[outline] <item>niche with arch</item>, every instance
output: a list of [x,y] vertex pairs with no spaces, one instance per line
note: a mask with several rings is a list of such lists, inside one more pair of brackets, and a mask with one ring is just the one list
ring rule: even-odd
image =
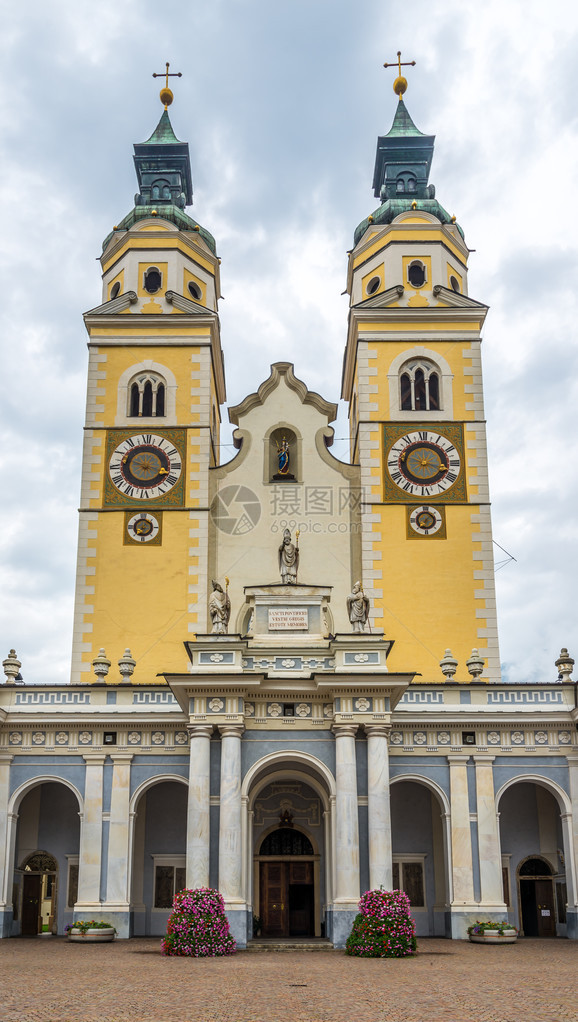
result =
[[266,440],[265,459],[265,480],[274,483],[290,482],[294,483],[300,479],[300,445],[295,431],[289,427],[279,426],[272,430]]

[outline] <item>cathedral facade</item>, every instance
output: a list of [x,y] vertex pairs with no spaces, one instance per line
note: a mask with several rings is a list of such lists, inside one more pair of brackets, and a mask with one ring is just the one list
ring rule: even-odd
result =
[[106,918],[123,937],[164,933],[174,894],[184,887],[218,887],[240,948],[256,933],[273,938],[323,937],[343,947],[363,891],[382,886],[407,892],[419,935],[462,938],[475,919],[509,919],[524,935],[578,938],[578,712],[572,659],[564,649],[541,684],[503,683],[500,673],[481,364],[481,333],[488,307],[468,295],[468,250],[462,228],[439,203],[429,179],[435,139],[417,130],[404,103],[405,80],[399,76],[393,127],[378,139],[373,184],[377,209],[356,228],[346,271],[350,306],[344,349],[342,396],[349,410],[350,454],[346,463],[331,454],[337,404],[308,389],[287,362],[279,362],[241,403],[228,409],[237,454],[225,464],[220,462],[220,421],[227,394],[219,324],[220,264],[213,236],[184,210],[193,202],[188,144],[176,139],[169,116],[170,89],[160,93],[166,109],[150,139],[134,146],[138,189],[134,207],[103,242],[101,303],[85,315],[89,354],[71,684],[23,684],[15,651],[3,661],[5,683],[0,688],[0,934],[61,933],[74,919]]

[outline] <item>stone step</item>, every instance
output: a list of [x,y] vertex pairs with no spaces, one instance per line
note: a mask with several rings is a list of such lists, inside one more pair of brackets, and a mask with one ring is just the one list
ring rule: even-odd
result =
[[254,939],[249,941],[246,948],[246,952],[331,952],[335,950],[334,946],[329,940],[322,938],[298,940],[298,938],[290,939]]

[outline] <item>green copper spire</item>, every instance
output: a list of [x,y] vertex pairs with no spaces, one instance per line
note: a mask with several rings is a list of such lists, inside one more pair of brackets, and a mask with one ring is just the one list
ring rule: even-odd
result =
[[[168,102],[172,102],[172,94],[167,86],[161,93],[161,100],[166,106],[155,129],[146,142],[134,144],[134,160],[139,190],[135,196],[135,207],[119,224],[115,230],[127,230],[138,220],[156,217],[172,222],[182,231],[197,231],[212,251],[216,254],[216,245],[213,236],[183,211],[193,203],[193,187],[188,143],[180,141],[175,135],[167,109]],[[103,243],[103,249],[109,244],[110,233]]]
[[374,195],[383,204],[357,227],[354,236],[355,245],[371,224],[389,224],[402,213],[412,209],[418,209],[436,216],[442,224],[456,222],[435,198],[435,187],[428,182],[434,150],[435,136],[422,133],[415,125],[402,98],[405,80],[398,78],[393,87],[400,97],[391,128],[385,135],[378,137],[373,180]]

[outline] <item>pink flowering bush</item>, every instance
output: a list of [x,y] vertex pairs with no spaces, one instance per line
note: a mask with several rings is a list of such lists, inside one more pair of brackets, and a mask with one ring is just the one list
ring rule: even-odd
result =
[[415,954],[417,946],[414,921],[410,916],[410,903],[406,894],[397,890],[391,891],[380,889],[365,892],[359,902],[359,912],[354,921],[351,933],[346,942],[346,954],[364,957],[402,957]]
[[217,890],[205,888],[185,889],[176,894],[173,905],[173,912],[168,920],[167,933],[161,943],[161,953],[165,955],[204,957],[214,957],[234,954],[236,950],[236,943],[229,930],[229,923],[225,914],[223,898]]

